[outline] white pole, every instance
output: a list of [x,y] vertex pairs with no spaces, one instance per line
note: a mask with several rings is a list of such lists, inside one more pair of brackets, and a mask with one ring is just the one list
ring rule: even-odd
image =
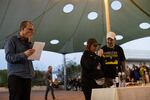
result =
[[110,26],[110,13],[109,9],[110,11],[109,6],[109,0],[104,0],[105,10],[105,14],[106,26],[106,31],[107,33],[111,31]]

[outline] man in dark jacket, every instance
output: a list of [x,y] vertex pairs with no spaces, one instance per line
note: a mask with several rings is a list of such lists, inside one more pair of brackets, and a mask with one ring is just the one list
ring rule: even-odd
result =
[[32,42],[31,44],[32,37],[34,30],[33,23],[30,21],[22,21],[20,25],[20,30],[18,35],[16,36],[12,36],[7,39],[5,43],[4,50],[5,48],[5,57],[7,62],[8,72],[8,82],[9,96],[9,100],[30,100],[31,82],[32,77],[34,72],[32,62],[31,60],[28,60],[28,57],[34,53],[35,51],[36,50],[32,49]]

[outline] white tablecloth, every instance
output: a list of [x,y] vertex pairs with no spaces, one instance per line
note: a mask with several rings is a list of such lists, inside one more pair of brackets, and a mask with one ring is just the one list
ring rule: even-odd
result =
[[108,88],[96,89],[92,89],[92,93],[91,100],[150,100],[150,86],[132,86],[134,87],[129,87],[113,88]]

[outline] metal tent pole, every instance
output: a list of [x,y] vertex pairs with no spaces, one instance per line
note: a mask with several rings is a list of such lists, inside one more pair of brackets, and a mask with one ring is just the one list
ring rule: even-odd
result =
[[66,72],[66,60],[65,53],[63,53],[64,66],[64,89],[67,90],[67,85]]

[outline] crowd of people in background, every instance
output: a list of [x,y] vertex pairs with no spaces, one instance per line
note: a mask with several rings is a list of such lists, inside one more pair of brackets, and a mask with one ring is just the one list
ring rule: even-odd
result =
[[131,66],[127,66],[126,78],[126,82],[135,82],[139,83],[140,81],[146,83],[150,82],[149,81],[150,72],[150,68],[145,64],[147,63],[142,63],[144,64],[140,63],[139,66],[134,65],[134,64]]
[[[139,84],[141,82],[145,83],[149,83],[150,81],[150,69],[146,63],[141,63],[138,65],[132,64],[131,66],[127,65],[126,68],[126,73],[125,71],[126,77],[126,83],[131,82],[133,82]],[[75,75],[74,77],[70,78],[67,79],[67,90],[77,91],[81,91],[82,90],[81,85],[81,77],[79,76],[76,77]],[[54,82],[55,84],[53,85],[58,84],[60,83],[59,82],[58,83],[56,78]],[[58,86],[59,85],[55,86],[54,87],[54,88],[58,88]]]
[[67,90],[76,90],[74,91],[82,90],[81,87],[81,78],[77,77],[73,77],[75,78],[69,78],[67,81]]

